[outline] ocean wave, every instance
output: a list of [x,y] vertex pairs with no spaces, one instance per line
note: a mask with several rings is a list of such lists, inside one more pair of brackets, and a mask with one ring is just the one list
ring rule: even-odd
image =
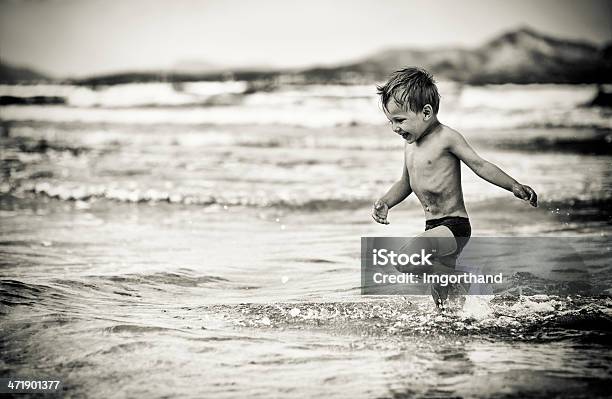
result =
[[[169,126],[155,128],[155,136],[136,128],[130,130],[126,127],[109,132],[102,132],[96,127],[92,128],[56,126],[39,126],[39,121],[32,126],[30,122],[18,122],[10,126],[11,136],[2,139],[3,148],[26,153],[67,152],[74,156],[85,155],[90,152],[98,155],[114,151],[120,151],[123,145],[129,144],[156,145],[172,147],[229,147],[275,148],[362,150],[369,151],[402,149],[402,141],[384,127],[371,127],[357,134],[354,127],[337,127],[328,133],[327,129],[317,130],[306,135],[297,128],[292,130],[279,128],[273,129],[260,128],[254,133],[245,133],[243,128],[220,129],[213,127],[202,127],[192,130],[168,133],[173,128]],[[612,155],[612,129],[588,128],[575,129],[561,128],[534,128],[518,130],[503,130],[492,134],[486,130],[478,130],[465,133],[471,142],[491,148],[504,150],[508,149],[525,152],[570,153],[590,155]],[[85,137],[81,146],[60,137],[54,130],[77,129]],[[33,133],[32,129],[47,129],[55,133],[43,135]],[[300,159],[290,160],[281,159],[277,165],[282,166],[284,162],[300,164]],[[345,163],[346,159],[336,159],[337,164]]]
[[145,325],[123,324],[119,324],[104,328],[104,333],[127,334],[155,333],[174,332],[182,332],[182,330],[177,328],[164,327],[156,326]]
[[[494,135],[487,131],[478,130],[469,133],[469,137],[472,142],[485,145],[491,148],[516,150],[526,152],[547,152],[570,153],[590,155],[612,155],[612,129],[586,128],[579,131],[560,127],[543,129],[534,127],[534,130],[530,129],[525,132],[511,132]],[[370,137],[348,136],[339,134],[334,136],[283,136],[271,138],[265,137],[234,137],[234,145],[247,147],[262,148],[310,148],[360,150],[382,150],[397,149],[401,147],[401,142],[394,140],[392,136],[371,135]]]
[[[151,125],[166,124],[183,126],[190,125],[217,125],[221,126],[236,125],[277,125],[310,128],[371,126],[375,125],[382,126],[388,123],[377,105],[356,104],[350,107],[338,108],[336,104],[304,104],[280,108],[266,107],[226,106],[218,107],[202,107],[196,106],[167,108],[108,109],[102,108],[76,108],[61,106],[11,106],[3,107],[3,118],[10,121],[31,121],[64,122],[94,124],[128,124]],[[569,109],[525,110],[519,111],[475,109],[441,110],[439,117],[442,122],[460,130],[487,129],[544,128],[593,128],[612,129],[612,119],[608,113],[598,108],[577,108]]]
[[591,155],[612,155],[612,131],[608,130],[601,130],[589,137],[539,137],[531,138],[523,141],[503,139],[496,141],[496,146],[502,148],[525,151],[568,153],[573,153]]
[[[308,85],[279,85],[270,90],[260,91],[245,81],[194,81],[181,83],[152,82],[146,83],[131,83],[91,88],[92,87],[60,84],[20,85],[0,85],[0,95],[18,98],[47,97],[65,98],[67,104],[76,107],[107,107],[111,108],[149,106],[196,105],[209,98],[222,95],[245,95],[247,104],[257,106],[281,106],[300,104],[310,100],[321,101],[366,100],[370,102],[378,101],[375,85],[324,85],[320,84]],[[520,85],[512,84],[477,86],[461,85],[450,82],[443,82],[438,85],[444,101],[449,103],[449,107],[517,110],[557,108],[573,108],[587,104],[597,93],[597,87],[593,85],[566,85],[538,84]]]
[[[142,298],[142,291],[148,287],[157,290],[167,290],[178,287],[187,288],[207,287],[213,289],[238,289],[245,288],[238,284],[220,276],[196,275],[193,271],[185,270],[179,270],[175,272],[166,272],[119,274],[106,276],[88,276],[77,279],[51,279],[52,286],[70,295],[80,295],[85,292],[89,298],[93,292],[95,296],[115,297],[133,297]],[[249,290],[257,287],[249,286]]]
[[[91,148],[84,146],[75,146],[65,142],[52,141],[42,138],[40,139],[28,137],[9,137],[7,138],[3,138],[1,142],[4,149],[11,149],[21,153],[34,154],[42,154],[54,152],[60,154],[67,153],[76,157],[91,151]],[[4,157],[0,160],[5,161]]]
[[465,86],[458,93],[457,103],[463,107],[475,109],[480,108],[491,109],[524,110],[534,109],[538,110],[555,109],[568,109],[577,108],[586,104],[592,100],[598,92],[595,85],[571,85],[537,84],[518,85],[514,84],[503,84],[501,85]]
[[280,197],[256,195],[240,194],[222,196],[210,194],[201,194],[185,193],[155,189],[132,189],[122,188],[110,185],[83,185],[76,187],[64,184],[54,184],[47,182],[27,182],[16,190],[21,192],[34,194],[64,201],[76,202],[78,207],[88,208],[87,202],[94,200],[102,199],[126,203],[165,203],[183,205],[192,205],[214,207],[221,209],[231,206],[237,206],[263,208],[272,207],[309,211],[333,210],[338,209],[356,209],[370,205],[372,201],[370,197],[342,191],[324,194],[319,197],[310,197],[306,198],[299,195]]
[[110,281],[119,283],[136,284],[170,285],[173,285],[183,287],[197,287],[203,285],[230,283],[230,281],[225,278],[217,276],[198,276],[188,271],[180,271],[175,273],[167,272],[162,272],[150,274],[136,274],[112,276],[106,278]]
[[188,82],[177,84],[160,82],[146,83],[133,83],[109,86],[96,89],[84,86],[62,85],[0,85],[0,95],[15,98],[53,97],[61,99],[70,106],[83,108],[92,107],[120,108],[131,107],[187,106],[204,104],[219,96],[245,93],[248,87],[247,82],[239,81],[235,82]]
[[[235,137],[234,144],[237,146],[259,148],[291,148],[314,149],[330,149],[353,150],[384,150],[397,149],[401,152],[402,143],[398,140],[393,140],[393,137],[389,135],[388,139],[377,137],[359,137],[329,136],[310,136],[306,137],[302,136],[287,136],[271,138],[261,137]],[[343,163],[342,158],[336,162]]]
[[[23,200],[25,195],[31,195],[35,198],[40,196],[73,203],[77,209],[88,209],[101,199],[121,203],[164,204],[205,207],[210,211],[222,211],[231,207],[274,208],[310,212],[370,208],[374,197],[372,191],[338,187],[328,190],[312,190],[306,195],[302,192],[249,192],[241,190],[231,193],[218,194],[217,191],[204,190],[199,193],[187,188],[183,191],[179,188],[168,189],[152,188],[132,188],[122,187],[116,184],[73,184],[56,182],[28,180],[15,187],[7,186],[0,186],[5,191],[3,201],[11,202],[14,195]],[[588,193],[568,197],[567,193],[551,194],[540,201],[540,207],[549,210],[560,218],[561,227],[576,221],[610,222],[612,216],[609,211],[612,198],[605,193]],[[481,203],[480,211],[495,210],[499,202],[491,197],[476,197],[472,200]]]
[[[119,344],[114,345],[109,348],[102,349],[91,352],[85,355],[86,359],[87,358],[110,355],[113,356],[120,356],[142,350],[148,350],[154,345],[149,342],[138,341],[134,342],[131,342]],[[113,326],[105,329],[105,332],[126,332],[126,327]],[[146,330],[143,332],[150,332],[156,330]]]
[[4,279],[0,281],[0,302],[4,305],[8,306],[21,305],[32,305],[36,303],[42,294],[49,290],[49,287],[42,285],[27,283],[16,280]]
[[[162,124],[187,125],[207,124],[216,125],[271,125],[298,126],[311,128],[345,126],[384,125],[386,121],[373,86],[282,86],[270,91],[251,93],[244,82],[194,82],[177,88],[168,83],[156,83],[120,85],[94,90],[79,86],[0,86],[0,95],[23,98],[43,95],[66,99],[67,106],[8,106],[3,108],[4,119],[18,121],[54,121],[90,123],[130,123],[146,125]],[[541,85],[507,85],[476,87],[451,85],[449,89],[443,86],[440,120],[458,129],[504,129],[533,127],[583,127],[612,128],[612,119],[604,107],[584,107],[597,93],[595,86]]]

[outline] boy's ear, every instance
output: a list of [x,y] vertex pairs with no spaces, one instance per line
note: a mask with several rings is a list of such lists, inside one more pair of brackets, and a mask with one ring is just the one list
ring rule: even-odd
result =
[[423,108],[423,110],[424,120],[428,120],[432,117],[433,113],[433,109],[431,105],[430,104],[426,104]]

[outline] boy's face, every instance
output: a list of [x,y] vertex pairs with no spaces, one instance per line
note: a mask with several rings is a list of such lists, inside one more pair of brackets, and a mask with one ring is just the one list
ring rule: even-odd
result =
[[383,107],[384,112],[391,124],[393,131],[401,136],[410,144],[411,144],[417,141],[425,131],[428,125],[426,117],[422,111],[415,113],[409,109],[405,110],[401,107],[392,99],[390,99],[386,107]]

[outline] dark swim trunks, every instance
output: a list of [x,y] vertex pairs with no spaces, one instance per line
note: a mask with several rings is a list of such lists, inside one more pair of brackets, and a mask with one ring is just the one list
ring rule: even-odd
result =
[[426,220],[425,231],[429,230],[439,226],[447,226],[456,239],[457,249],[454,253],[444,258],[450,258],[454,267],[456,259],[468,242],[471,235],[471,226],[468,218],[453,216],[442,217],[442,218]]

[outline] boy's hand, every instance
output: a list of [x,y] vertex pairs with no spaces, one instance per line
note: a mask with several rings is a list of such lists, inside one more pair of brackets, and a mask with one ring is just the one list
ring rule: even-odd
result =
[[382,224],[390,224],[387,220],[388,209],[389,210],[388,206],[385,202],[381,200],[377,200],[374,204],[372,212],[372,216],[375,221]]
[[535,191],[529,186],[523,185],[517,183],[513,185],[512,190],[513,194],[517,197],[524,200],[528,201],[533,207],[537,207],[537,195]]

